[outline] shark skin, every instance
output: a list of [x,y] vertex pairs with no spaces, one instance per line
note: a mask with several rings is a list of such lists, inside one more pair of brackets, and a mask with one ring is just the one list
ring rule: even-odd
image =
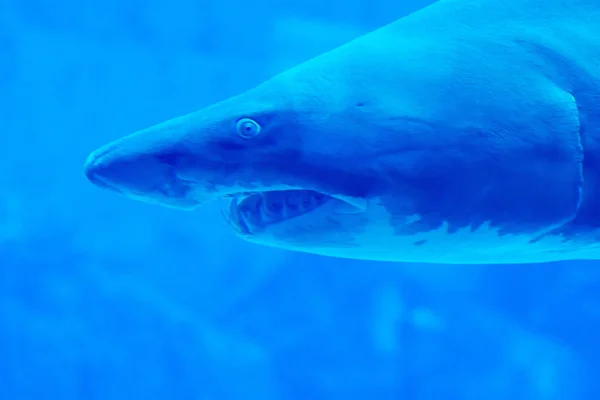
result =
[[188,210],[213,200],[219,200],[225,218],[241,238],[263,245],[335,257],[400,262],[441,263],[531,263],[575,259],[600,259],[600,3],[596,0],[443,0],[288,70],[243,93],[203,109],[123,137],[93,152],[86,161],[85,173],[91,182],[135,199]]

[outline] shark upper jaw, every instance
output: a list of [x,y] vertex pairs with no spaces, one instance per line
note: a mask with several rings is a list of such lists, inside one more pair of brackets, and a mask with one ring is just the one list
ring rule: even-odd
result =
[[329,195],[318,191],[306,189],[272,190],[236,193],[224,196],[220,198],[221,211],[225,219],[235,230],[239,234],[243,236],[251,236],[264,231],[272,226],[284,223],[293,219],[309,214],[326,205],[330,205],[332,214],[356,214],[366,211],[366,200],[338,195]]
[[222,213],[239,234],[245,236],[256,234],[270,227],[313,212],[327,204],[332,206],[321,215],[336,214],[356,214],[366,210],[366,200],[343,195],[328,193],[322,190],[281,184],[270,186],[259,186],[250,182],[238,182],[236,186],[207,184],[218,180],[211,177],[210,172],[198,175],[197,171],[186,169],[176,163],[164,161],[165,157],[148,152],[135,151],[136,147],[124,139],[105,146],[90,154],[84,165],[84,172],[88,180],[101,188],[111,190],[131,199],[172,208],[190,211],[206,203],[220,198]]
[[101,188],[111,190],[131,199],[172,208],[190,211],[214,199],[221,198],[222,213],[240,235],[252,235],[269,227],[312,212],[326,204],[333,204],[332,212],[342,214],[355,214],[366,210],[366,200],[335,194],[328,194],[321,191],[281,185],[248,190],[247,187],[220,187],[207,189],[204,181],[168,163],[157,162],[156,157],[133,153],[119,154],[111,144],[91,154],[86,161],[83,172],[90,181]]

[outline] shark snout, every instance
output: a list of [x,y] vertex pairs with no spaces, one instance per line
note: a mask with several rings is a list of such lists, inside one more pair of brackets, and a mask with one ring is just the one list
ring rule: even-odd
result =
[[104,188],[120,192],[121,190],[118,183],[118,166],[109,162],[106,162],[105,149],[101,149],[90,154],[87,158],[84,165],[84,173],[88,180],[95,185]]
[[151,203],[156,203],[179,208],[188,208],[196,206],[198,202],[191,198],[194,184],[178,176],[176,169],[172,164],[161,157],[152,153],[145,153],[137,151],[129,151],[121,143],[115,144],[113,143],[97,150],[90,154],[84,163],[84,173],[89,181],[99,187],[120,193],[126,196]]
[[119,192],[140,192],[149,190],[153,187],[167,182],[166,169],[158,161],[150,160],[149,157],[124,150],[122,146],[117,146],[113,142],[91,153],[88,157],[84,165],[84,173],[88,180],[97,186]]

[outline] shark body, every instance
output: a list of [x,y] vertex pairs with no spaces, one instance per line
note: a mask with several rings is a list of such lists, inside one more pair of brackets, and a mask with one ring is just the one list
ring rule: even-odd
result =
[[206,108],[126,136],[91,153],[84,169],[91,182],[136,199],[189,210],[211,200],[220,199],[225,217],[242,238],[260,244],[337,257],[403,262],[468,263],[526,263],[573,259],[600,259],[600,3],[596,0],[443,0],[284,72],[250,90]]

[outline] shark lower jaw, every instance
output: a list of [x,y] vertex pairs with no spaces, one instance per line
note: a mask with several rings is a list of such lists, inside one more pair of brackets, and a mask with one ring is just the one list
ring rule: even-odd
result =
[[263,191],[233,194],[221,198],[221,210],[225,218],[240,235],[248,236],[258,233],[273,225],[280,224],[312,212],[326,205],[332,205],[332,214],[356,214],[364,211],[366,207],[362,202],[341,196],[333,196],[312,190],[299,189],[295,190]]

